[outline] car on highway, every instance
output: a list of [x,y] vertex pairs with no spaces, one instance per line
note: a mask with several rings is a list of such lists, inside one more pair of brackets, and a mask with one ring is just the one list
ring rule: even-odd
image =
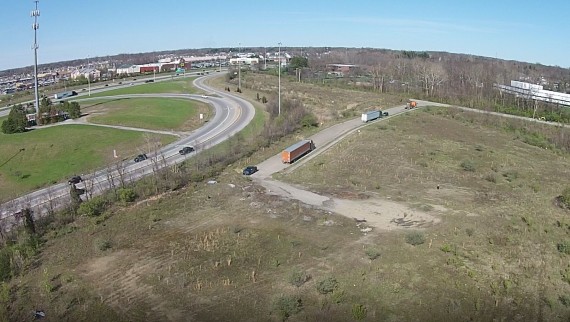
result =
[[73,184],[77,184],[83,181],[83,180],[80,176],[76,175],[72,177],[68,180],[68,184],[70,185]]
[[155,81],[151,79],[150,80],[146,80],[145,83],[151,83]]
[[243,175],[251,175],[257,172],[258,170],[257,166],[247,166],[243,171]]
[[179,154],[181,155],[185,155],[190,153],[196,150],[192,147],[190,146],[186,146],[184,147],[180,150],[179,149]]
[[134,161],[136,162],[140,162],[145,160],[148,159],[147,155],[143,153],[144,154],[140,154],[135,157]]

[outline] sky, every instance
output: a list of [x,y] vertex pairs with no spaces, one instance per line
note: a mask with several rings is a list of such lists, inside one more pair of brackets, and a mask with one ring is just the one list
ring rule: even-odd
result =
[[[570,0],[533,1],[527,0],[480,0],[476,1],[440,0],[350,0],[226,1],[140,0],[39,0],[38,64],[118,54],[196,48],[239,47],[276,47],[281,42],[285,51],[287,47],[361,47],[424,51],[444,51],[559,66],[570,68],[570,26],[567,15],[570,10]],[[33,65],[34,57],[32,48],[34,36],[30,14],[36,3],[31,0],[0,0],[0,70]]]

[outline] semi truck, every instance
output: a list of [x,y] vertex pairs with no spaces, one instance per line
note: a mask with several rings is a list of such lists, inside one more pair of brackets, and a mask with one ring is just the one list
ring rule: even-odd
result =
[[73,91],[65,91],[67,92],[56,93],[54,96],[55,99],[61,99],[77,95],[77,92]]
[[312,140],[301,140],[282,151],[282,163],[292,163],[298,159],[316,148]]
[[364,113],[362,113],[361,120],[365,123],[379,118],[382,117],[382,111],[376,110],[377,111],[372,111]]

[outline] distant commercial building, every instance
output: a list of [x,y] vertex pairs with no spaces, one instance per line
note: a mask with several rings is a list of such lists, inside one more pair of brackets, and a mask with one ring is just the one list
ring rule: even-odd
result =
[[70,75],[71,79],[76,79],[82,76],[88,79],[96,81],[94,80],[99,80],[101,76],[101,72],[99,70],[92,68],[81,68],[83,69],[78,69],[73,71]]
[[239,64],[247,65],[251,65],[258,64],[259,62],[259,58],[255,57],[240,57],[238,58],[231,58],[229,62],[230,64],[231,65],[236,66]]

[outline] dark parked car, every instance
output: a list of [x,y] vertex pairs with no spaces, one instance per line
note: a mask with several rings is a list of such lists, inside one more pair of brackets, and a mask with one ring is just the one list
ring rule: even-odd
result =
[[247,166],[243,171],[243,175],[251,175],[258,171],[258,170],[257,166]]
[[146,80],[145,83],[151,83],[155,81],[151,79],[150,80]]
[[70,185],[73,184],[77,184],[83,181],[81,177],[76,175],[76,176],[71,177],[68,181],[69,186]]
[[135,157],[134,161],[137,162],[143,161],[149,158],[147,156],[146,154],[139,154],[139,155]]
[[179,149],[179,154],[181,155],[185,155],[194,151],[195,149],[193,147],[189,146],[187,146],[183,147],[180,151]]

